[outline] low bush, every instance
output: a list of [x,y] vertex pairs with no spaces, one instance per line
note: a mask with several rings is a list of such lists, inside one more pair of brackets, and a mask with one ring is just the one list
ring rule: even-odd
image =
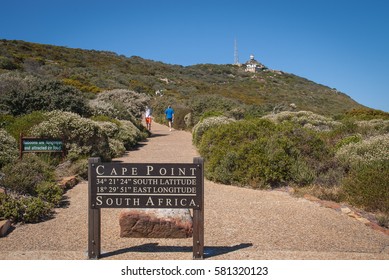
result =
[[318,131],[328,131],[340,126],[342,123],[335,121],[330,118],[307,111],[292,112],[288,111],[284,111],[276,114],[272,114],[264,116],[263,118],[268,119],[276,123],[291,122],[295,124],[301,125],[303,127],[311,129]]
[[114,118],[125,120],[133,120],[141,117],[141,115],[144,110],[150,99],[148,95],[127,90],[121,89],[115,89],[98,93],[96,98],[90,101],[90,105],[93,111],[93,115],[105,115]]
[[121,126],[121,124],[119,120],[115,118],[110,117],[105,115],[96,115],[98,116],[93,116],[89,119],[100,122],[110,122],[116,124],[117,126]]
[[26,197],[21,199],[21,203],[23,206],[21,210],[22,210],[22,216],[23,222],[28,223],[35,223],[43,221],[52,216],[52,210],[53,208],[51,204],[45,201],[38,197]]
[[360,133],[367,136],[373,136],[381,134],[389,133],[389,121],[388,119],[384,120],[380,119],[374,119],[372,120],[356,121],[356,124]]
[[47,118],[43,112],[39,111],[34,111],[34,112],[24,115],[15,117],[13,122],[6,126],[6,130],[19,142],[20,139],[20,135],[26,136],[30,136],[29,131],[33,126],[37,125],[47,119]]
[[369,120],[378,119],[389,120],[389,113],[379,110],[367,108],[360,108],[356,109],[353,109],[349,111],[346,112],[343,117],[346,118],[351,118],[357,120]]
[[126,150],[129,150],[136,146],[138,142],[147,138],[148,134],[148,133],[145,128],[141,127],[141,129],[132,122],[131,121],[121,120],[119,130],[116,139],[121,141],[123,144]]
[[192,124],[187,125],[187,123],[185,119],[185,115],[186,117],[192,111],[188,108],[183,106],[176,106],[175,109],[173,126],[175,129],[179,129],[184,130],[188,128]]
[[17,196],[2,194],[0,192],[0,218],[7,219],[11,220],[14,223],[22,222],[27,223],[36,223],[47,219],[51,217],[53,213],[51,204],[37,197],[25,196]]
[[82,159],[79,159],[72,164],[70,170],[70,174],[72,175],[77,174],[75,175],[79,176],[85,180],[88,180],[88,159],[84,159],[86,158]]
[[192,130],[192,136],[193,142],[196,146],[197,145],[201,142],[201,139],[203,135],[209,128],[229,123],[234,121],[234,119],[229,118],[222,116],[217,116],[215,117],[209,117],[202,120],[195,125]]
[[0,109],[0,128],[4,129],[10,125],[15,121],[15,117],[11,115],[3,114],[1,112],[1,107]]
[[229,116],[238,119],[242,118],[244,114],[243,109],[243,104],[233,99],[227,98],[220,95],[197,95],[189,99],[187,103],[192,112],[193,124],[198,123],[203,117],[210,116],[214,114],[221,114]]
[[96,157],[101,157],[104,161],[111,160],[111,154],[108,137],[97,123],[89,119],[84,118],[74,113],[58,111],[53,111],[51,112],[45,113],[47,120],[42,122],[31,129],[32,136],[41,137],[50,137],[63,139],[68,156],[72,161],[85,156]]
[[359,135],[351,135],[346,137],[345,137],[336,143],[335,148],[335,150],[339,150],[342,147],[352,143],[357,143],[361,141],[362,141],[362,137]]
[[56,110],[61,110],[74,112],[84,116],[90,115],[90,110],[82,93],[75,88],[54,80],[42,80],[39,78],[33,76],[11,73],[6,73],[1,75],[0,76],[0,107],[3,114],[21,115],[30,113],[34,111],[47,110],[45,111]]
[[110,138],[109,140],[110,156],[112,158],[114,158],[122,156],[126,150],[126,149],[122,141],[115,139]]
[[2,171],[4,174],[1,183],[4,189],[9,192],[26,195],[37,195],[37,191],[36,187],[41,183],[45,181],[54,181],[54,173],[52,169],[48,164],[41,160],[35,155],[31,154],[23,157],[23,159],[6,165],[3,167]]
[[353,167],[343,183],[343,188],[350,203],[357,206],[363,207],[370,211],[380,211],[389,214],[389,159],[384,159],[371,162],[364,162]]
[[0,169],[5,165],[14,161],[18,156],[18,146],[16,140],[9,134],[4,130],[0,128]]
[[379,161],[389,160],[389,133],[384,135],[374,136],[355,143],[350,143],[339,148],[337,152],[336,151],[336,156],[345,167],[348,168],[362,164],[366,164],[370,162]]
[[0,220],[3,219],[9,219],[13,222],[17,222],[21,220],[22,216],[20,212],[21,205],[20,200],[16,199],[12,196],[4,193],[0,193]]
[[336,184],[341,177],[335,163],[330,159],[334,156],[316,132],[291,123],[275,124],[267,119],[237,121],[221,126],[214,126],[205,131],[199,146],[200,153],[206,160],[206,176],[213,180],[229,184],[248,185],[254,187],[274,187],[289,184],[303,185],[312,184]]
[[53,182],[49,182],[45,181],[40,183],[36,186],[36,189],[37,197],[53,205],[54,206],[58,206],[62,198],[64,191],[57,183]]

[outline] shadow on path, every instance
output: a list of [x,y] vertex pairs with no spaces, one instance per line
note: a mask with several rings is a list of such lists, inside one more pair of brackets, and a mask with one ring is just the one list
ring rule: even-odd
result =
[[[117,250],[110,252],[102,253],[100,258],[105,258],[126,253],[133,252],[143,252],[160,253],[177,252],[184,253],[193,251],[193,246],[158,246],[158,243],[148,243],[138,246],[130,247]],[[253,243],[240,243],[242,244],[231,246],[205,246],[204,251],[204,258],[214,257],[216,256],[225,254],[253,246]]]

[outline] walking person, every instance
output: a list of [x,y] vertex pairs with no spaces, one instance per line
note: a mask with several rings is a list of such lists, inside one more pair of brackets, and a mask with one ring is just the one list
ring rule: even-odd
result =
[[150,107],[146,106],[145,115],[146,128],[150,131],[151,131],[152,114],[152,109]]
[[167,109],[165,111],[165,115],[168,122],[170,132],[171,130],[172,132],[172,125],[174,121],[174,111],[170,104]]

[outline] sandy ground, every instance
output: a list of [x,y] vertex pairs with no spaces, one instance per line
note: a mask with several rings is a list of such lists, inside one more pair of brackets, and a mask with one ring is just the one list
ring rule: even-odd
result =
[[[297,198],[280,191],[260,191],[218,184],[205,180],[205,258],[213,260],[221,259],[228,260],[303,260],[334,259],[349,260],[353,259],[372,260],[376,259],[389,260],[389,236],[373,229],[347,215],[302,198]],[[57,209],[55,217],[48,221],[36,224],[17,225],[6,237],[0,238],[0,260],[87,260],[88,227],[87,222],[87,182],[82,182],[66,193],[68,204],[66,208]],[[192,259],[192,238],[184,239],[153,239],[119,238],[120,230],[118,217],[121,209],[102,209],[102,226],[101,259],[142,260],[188,260]],[[191,142],[191,134],[183,131],[170,131],[165,125],[153,124],[152,131],[153,135],[136,150],[130,152],[118,160],[125,162],[142,163],[193,163],[193,157],[199,156]]]

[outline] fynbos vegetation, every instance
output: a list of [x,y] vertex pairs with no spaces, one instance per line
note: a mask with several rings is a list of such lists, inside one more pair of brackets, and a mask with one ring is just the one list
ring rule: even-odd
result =
[[148,134],[139,119],[146,105],[152,106],[155,121],[164,121],[164,109],[171,104],[175,110],[175,128],[193,130],[193,142],[205,159],[207,177],[211,180],[248,187],[265,189],[292,186],[299,192],[310,190],[322,198],[347,202],[367,209],[381,212],[383,219],[389,216],[388,163],[389,113],[366,108],[336,90],[294,75],[272,70],[250,73],[235,65],[214,65],[208,64],[189,66],[169,65],[136,57],[129,58],[109,52],[74,49],[15,41],[0,40],[0,187],[5,191],[0,193],[0,219],[7,218],[15,222],[38,222],[51,216],[53,207],[59,206],[63,191],[57,187],[55,171],[61,158],[32,155],[18,159],[18,141],[21,134],[27,136],[60,138],[64,140],[65,161],[71,166],[67,169],[85,177],[86,159],[93,155],[109,160],[132,148]]

